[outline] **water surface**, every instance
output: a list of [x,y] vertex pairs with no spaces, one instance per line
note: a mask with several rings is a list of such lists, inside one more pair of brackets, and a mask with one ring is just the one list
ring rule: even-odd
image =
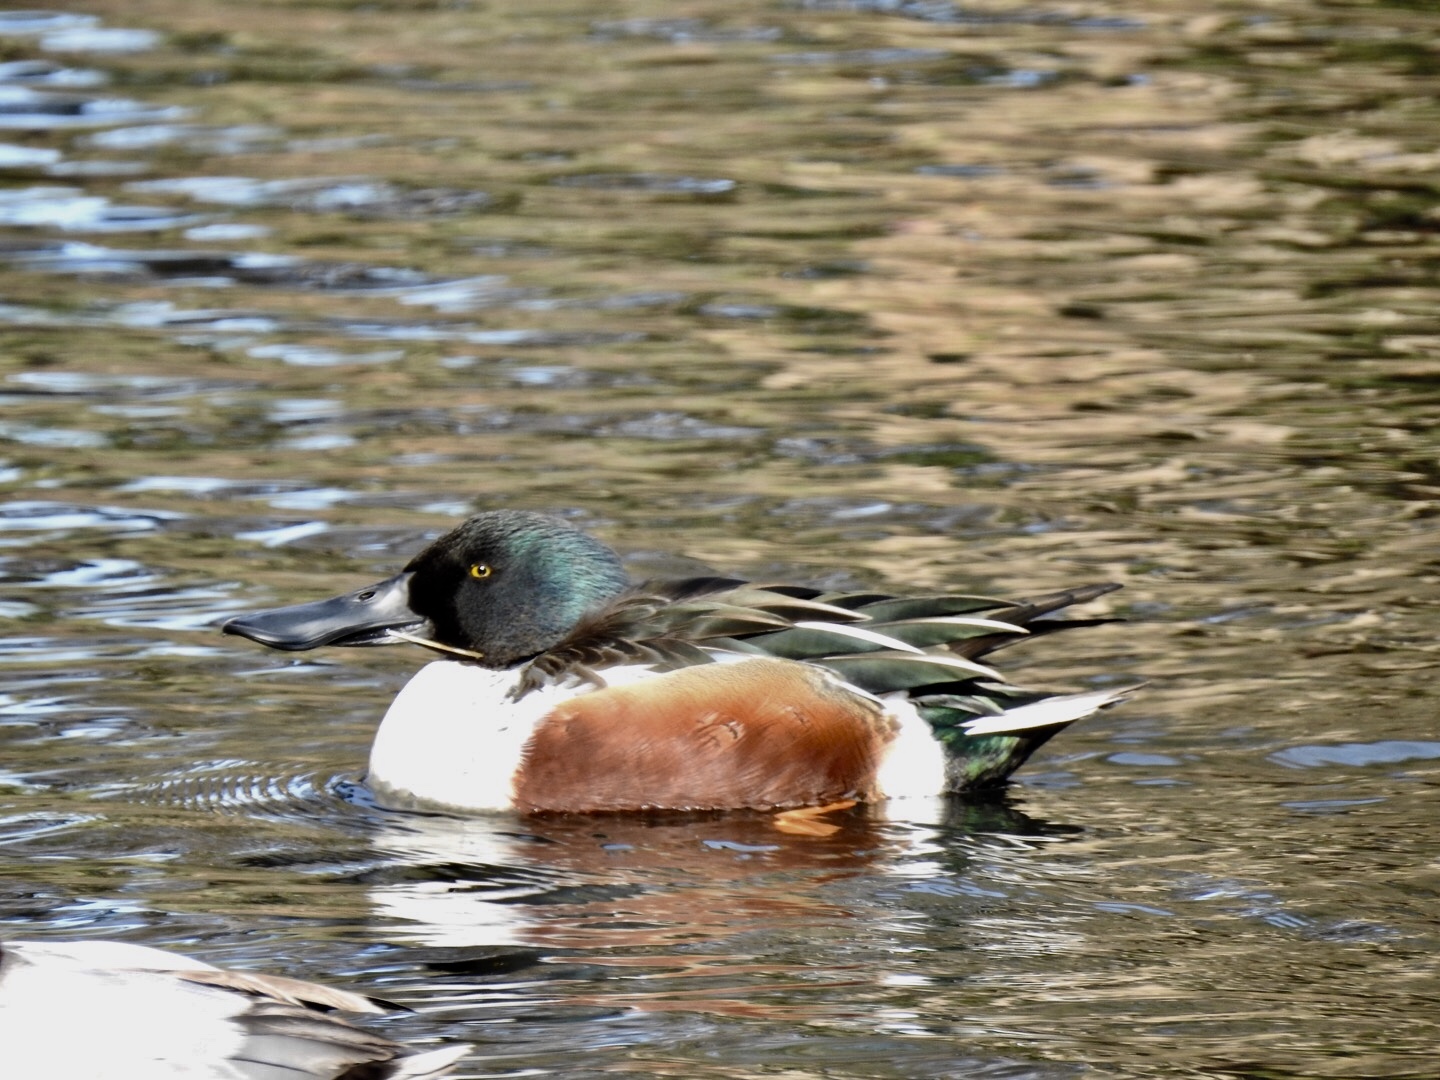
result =
[[[462,1075],[724,1078],[1433,1077],[1439,760],[1432,673],[1440,630],[1436,557],[1440,16],[1408,3],[1182,5],[834,2],[567,4],[96,2],[0,15],[0,894],[4,932],[145,940],[227,962],[367,987],[417,1008],[384,1026],[399,1038],[472,1042]],[[1149,681],[1137,700],[1069,731],[1028,765],[1004,801],[841,815],[831,837],[788,836],[763,817],[473,821],[388,813],[369,805],[359,774],[378,715],[421,658],[396,649],[280,656],[215,631],[227,614],[334,593],[393,570],[421,543],[478,508],[560,511],[619,546],[640,574],[696,568],[842,587],[1032,593],[1099,579],[1126,585],[1093,610],[1128,620],[1005,654],[1017,680],[1073,689]]]

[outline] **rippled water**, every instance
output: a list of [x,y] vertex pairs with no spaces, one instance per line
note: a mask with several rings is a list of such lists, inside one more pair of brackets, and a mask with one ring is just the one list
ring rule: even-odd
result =
[[[1097,4],[860,0],[722,4],[111,3],[0,13],[0,697],[0,930],[170,944],[217,961],[357,984],[416,1006],[385,1027],[400,1038],[471,1041],[470,1077],[1433,1077],[1437,1041],[1440,741],[1435,716],[1440,290],[1440,15],[1418,3]],[[1146,693],[1047,746],[1001,803],[853,813],[829,838],[783,835],[764,818],[538,821],[403,816],[371,807],[357,778],[378,715],[420,658],[396,649],[284,657],[217,634],[216,621],[236,611],[330,594],[398,566],[417,545],[472,510],[497,505],[563,511],[620,546],[642,573],[697,565],[826,585],[1032,593],[1093,579],[1124,582],[1110,609],[1129,621],[1014,651],[1019,678],[1067,688],[1148,679]]]

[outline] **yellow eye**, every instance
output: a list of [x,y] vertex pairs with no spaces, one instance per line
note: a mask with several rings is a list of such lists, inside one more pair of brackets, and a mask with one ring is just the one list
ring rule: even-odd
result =
[[492,568],[487,564],[482,563],[472,564],[469,570],[470,577],[480,579],[488,578],[492,573]]

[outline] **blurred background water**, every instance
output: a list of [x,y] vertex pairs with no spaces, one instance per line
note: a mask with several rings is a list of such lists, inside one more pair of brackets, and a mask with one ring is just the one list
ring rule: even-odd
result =
[[[862,0],[585,3],[96,0],[0,17],[0,934],[123,938],[383,992],[417,1009],[384,1025],[397,1038],[473,1042],[461,1075],[702,1078],[1434,1077],[1440,1011],[1436,695],[1440,370],[1440,15],[1430,3],[1297,0],[1173,3]],[[377,717],[422,657],[400,649],[280,656],[215,631],[227,614],[327,595],[377,577],[468,512],[501,505],[562,512],[620,547],[640,575],[697,567],[825,585],[1031,593],[1099,579],[1127,586],[1093,609],[1128,620],[1006,653],[1017,681],[1075,689],[1148,679],[1145,694],[1052,742],[997,802],[846,815],[825,839],[779,834],[764,817],[465,821],[380,812],[357,781]]]

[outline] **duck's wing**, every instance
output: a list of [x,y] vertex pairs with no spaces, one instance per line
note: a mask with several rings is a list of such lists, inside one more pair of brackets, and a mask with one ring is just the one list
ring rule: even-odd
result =
[[[1069,619],[1045,618],[1067,607],[1087,602],[1121,587],[1107,583],[1079,587],[1019,602],[979,595],[959,594],[900,597],[872,593],[850,594],[803,591],[794,599],[832,610],[842,610],[850,617],[845,621],[808,616],[786,628],[753,631],[737,638],[737,647],[854,671],[857,684],[877,694],[903,689],[915,693],[929,687],[948,687],[976,679],[1004,683],[1002,676],[977,660],[1006,645],[1043,633],[1111,621],[1107,619]],[[711,641],[711,647],[722,647],[724,642]]]
[[516,689],[520,695],[547,682],[577,676],[602,686],[605,666],[643,662],[664,670],[709,662],[720,652],[759,654],[816,663],[876,695],[896,691],[953,690],[956,683],[984,680],[1004,685],[1002,676],[976,659],[1024,637],[1111,620],[1045,618],[1063,608],[1095,599],[1120,587],[1115,584],[1088,585],[1019,602],[963,593],[902,598],[882,593],[828,593],[802,586],[752,583],[734,578],[706,577],[644,583],[582,620],[566,639],[531,662]]
[[732,578],[704,577],[643,583],[581,619],[565,639],[528,663],[515,691],[518,697],[544,684],[577,677],[603,687],[603,668],[630,663],[644,663],[665,671],[712,661],[714,650],[754,651],[735,644],[756,635],[792,627],[803,619],[862,622],[868,617],[836,606]]

